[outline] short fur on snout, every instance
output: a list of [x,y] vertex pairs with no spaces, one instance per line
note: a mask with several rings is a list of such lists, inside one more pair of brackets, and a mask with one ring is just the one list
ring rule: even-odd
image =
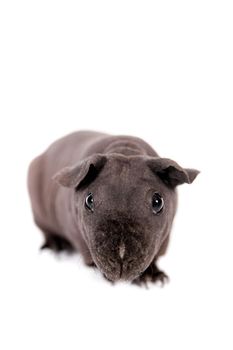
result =
[[28,180],[29,190],[35,222],[43,231],[45,238],[44,246],[56,250],[78,250],[83,256],[87,265],[96,265],[108,280],[113,281],[121,280],[133,281],[138,284],[149,281],[163,281],[168,277],[165,273],[159,270],[156,264],[159,256],[165,253],[168,243],[172,224],[176,209],[177,198],[176,187],[184,183],[192,183],[198,173],[198,170],[184,168],[168,158],[162,158],[145,142],[139,138],[127,136],[114,136],[93,132],[84,131],[71,134],[55,142],[41,155],[34,160],[30,166]]

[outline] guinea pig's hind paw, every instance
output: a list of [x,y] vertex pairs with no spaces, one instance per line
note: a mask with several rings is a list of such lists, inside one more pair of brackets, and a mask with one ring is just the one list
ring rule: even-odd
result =
[[140,286],[143,285],[147,287],[148,287],[148,282],[155,283],[160,283],[163,287],[165,283],[169,282],[169,278],[163,271],[159,270],[156,264],[152,263],[139,277],[131,282]]

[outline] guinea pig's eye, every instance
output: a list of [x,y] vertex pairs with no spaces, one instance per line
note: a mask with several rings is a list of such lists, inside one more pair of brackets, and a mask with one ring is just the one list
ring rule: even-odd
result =
[[89,193],[86,198],[85,201],[85,207],[89,210],[93,212],[94,210],[94,198],[92,194],[93,193]]
[[156,215],[157,214],[161,213],[164,207],[164,201],[162,197],[159,193],[154,193],[152,199],[152,205],[153,211]]

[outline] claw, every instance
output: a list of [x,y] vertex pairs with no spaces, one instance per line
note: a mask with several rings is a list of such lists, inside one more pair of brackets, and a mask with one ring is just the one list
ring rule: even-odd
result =
[[143,285],[148,289],[148,282],[156,283],[160,282],[162,288],[166,283],[170,282],[169,281],[169,277],[162,271],[158,269],[155,263],[152,263],[139,277],[132,281],[132,283],[140,286]]

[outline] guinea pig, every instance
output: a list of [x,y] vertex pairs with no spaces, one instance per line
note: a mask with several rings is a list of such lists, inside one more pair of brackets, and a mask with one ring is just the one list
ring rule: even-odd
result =
[[113,136],[101,133],[88,131],[79,131],[64,137],[53,143],[44,153],[33,160],[29,167],[28,180],[28,185],[32,208],[35,222],[43,232],[45,239],[42,248],[49,248],[55,251],[77,251],[81,253],[87,265],[97,267],[107,279],[113,282],[118,280],[131,281],[138,284],[150,282],[165,282],[169,277],[157,267],[157,259],[165,253],[168,245],[171,228],[177,205],[177,199],[176,186],[185,183],[191,184],[200,171],[192,169],[183,168],[171,159],[159,157],[152,147],[140,138],[129,136]]

